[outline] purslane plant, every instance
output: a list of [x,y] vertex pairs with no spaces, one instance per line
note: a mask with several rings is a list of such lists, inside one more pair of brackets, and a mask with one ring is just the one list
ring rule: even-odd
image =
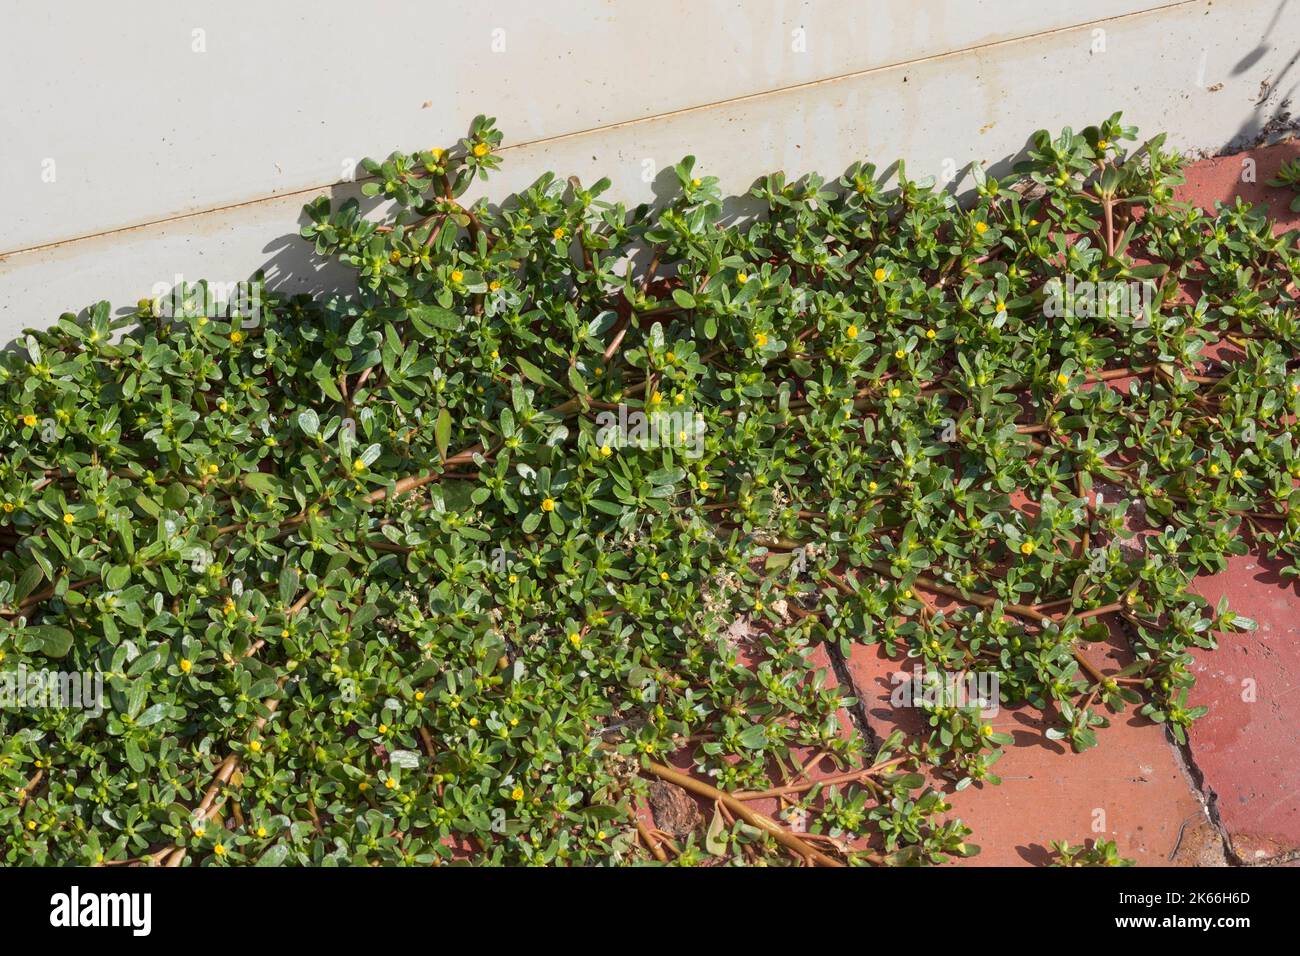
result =
[[[1135,150],[1118,114],[1096,128],[1035,136],[1024,162],[1002,179],[974,167],[975,201],[860,163],[837,179],[764,177],[749,194],[762,212],[739,221],[724,215],[720,186],[688,157],[675,168],[681,191],[658,208],[605,201],[607,185],[545,175],[500,206],[461,202],[470,184],[499,167],[500,132],[483,116],[459,145],[366,162],[365,195],[393,203],[368,218],[358,203],[312,202],[303,236],[357,271],[359,292],[346,298],[264,297],[257,318],[143,303],[129,322],[113,321],[107,302],[36,332],[0,359],[0,666],[4,672],[102,672],[105,710],[18,707],[0,711],[0,822],[6,863],[319,864],[730,862],[929,863],[976,852],[943,790],[996,780],[995,762],[1011,739],[959,702],[926,707],[923,734],[877,741],[849,717],[856,704],[823,663],[868,643],[933,670],[996,673],[1003,704],[1028,703],[1052,716],[1051,736],[1090,748],[1112,714],[1132,707],[1183,736],[1200,709],[1188,705],[1190,651],[1251,623],[1188,589],[1252,542],[1298,575],[1297,519],[1295,241],[1240,201],[1209,213],[1172,201],[1183,163],[1156,137]],[[636,816],[651,780],[690,791],[713,816],[675,839]],[[1123,636],[1133,662],[1119,670],[1098,665],[1087,644]],[[1139,310],[1098,306],[1097,289],[1141,290]],[[1146,529],[1126,517],[1136,501],[1145,505]]]

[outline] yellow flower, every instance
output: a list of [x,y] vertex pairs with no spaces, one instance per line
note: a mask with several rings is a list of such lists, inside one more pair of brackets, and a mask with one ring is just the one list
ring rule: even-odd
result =
[[472,152],[475,157],[481,158],[487,155],[491,148],[485,143],[478,143],[473,146]]
[[179,666],[183,673],[190,673],[193,665],[191,660],[183,658],[179,663]]
[[545,512],[552,512],[555,507],[555,502],[553,498],[547,497],[541,503],[541,510]]
[[489,291],[496,291],[501,288],[501,284],[498,280],[494,280],[489,283]]
[[757,333],[755,336],[755,344],[760,347],[765,347],[768,341],[768,337],[763,333]]
[[224,412],[228,411],[229,405],[226,400],[223,399],[218,401],[217,406],[218,410]]
[[1108,149],[1109,145],[1108,141],[1104,139],[1099,139],[1097,145],[1098,149],[1103,151]]
[[1066,386],[1069,382],[1069,376],[1064,373],[1058,373],[1056,380],[1057,384],[1061,386]]
[[933,329],[927,329],[925,332],[925,337],[927,340],[931,340],[935,339],[936,335],[936,331]]
[[1024,555],[1031,555],[1035,549],[1033,542],[1029,541],[1025,541],[1021,543],[1019,550]]
[[662,400],[662,394],[659,390],[655,390],[652,394],[650,398],[650,404],[659,404]]
[[869,492],[874,493],[878,488],[878,484],[874,481],[870,481],[867,486]]
[[248,746],[250,751],[254,753],[261,753],[262,747],[260,740],[251,740]]
[[378,733],[382,735],[387,733],[389,728],[386,724],[381,723],[377,728]]
[[704,480],[701,480],[698,487],[700,491],[704,492],[708,490],[710,486],[708,482]]
[[660,577],[661,581],[667,581],[669,578],[669,574],[665,571],[660,573],[659,577]]
[[70,525],[75,521],[75,517],[70,513],[65,512],[62,519],[65,524]]
[[216,463],[212,463],[207,466],[206,470],[207,474],[212,475],[217,475],[219,471],[219,467]]
[[877,267],[873,274],[876,281],[884,281],[887,276],[887,271],[882,267]]
[[1239,480],[1244,477],[1244,473],[1239,469],[1234,469],[1232,473],[1233,478]]
[[901,390],[897,387],[892,387],[889,391],[889,396],[896,399],[901,396]]
[[980,734],[983,736],[991,736],[994,732],[992,727],[988,724],[983,724],[980,728]]
[[577,632],[572,632],[568,637],[569,642],[575,647],[581,646],[582,639],[581,635]]
[[[603,840],[606,839],[606,833],[603,829],[597,832],[597,839]],[[649,745],[646,746],[649,748]]]
[[213,849],[215,854],[219,856],[223,856],[226,851],[224,845],[221,843],[217,843]]
[[461,283],[464,277],[462,270],[453,270],[450,275],[451,281],[454,283]]
[[894,355],[896,359],[903,359],[906,354],[905,349],[900,348],[895,351]]
[[10,502],[4,502],[3,507],[3,511],[6,513],[11,513],[15,510],[15,506]]
[[366,470],[366,464],[362,459],[358,458],[353,461],[352,468],[353,472],[360,472]]
[[982,234],[986,233],[989,227],[985,222],[980,221],[976,223],[974,228],[978,234]]
[[386,789],[393,790],[398,789],[398,784],[396,780],[391,777],[385,778],[385,785]]
[[508,582],[511,584],[517,583],[517,575],[511,573],[508,577]]
[[856,339],[859,332],[857,325],[850,325],[846,330],[846,334],[849,339]]
[[471,717],[468,722],[470,727],[474,728],[478,726],[479,722],[478,717]]
[[430,150],[432,155],[435,160],[441,160],[445,152],[444,148],[436,147]]
[[238,330],[235,330],[230,333],[229,338],[233,344],[238,344],[242,342],[244,336],[242,332]]
[[568,232],[562,227],[558,227],[553,231],[553,235],[556,240],[561,240],[565,238]]
[[1211,464],[1208,470],[1211,475],[1218,475],[1220,471],[1219,465],[1215,464]]
[[265,838],[267,835],[267,831],[265,827],[259,826],[256,831],[256,836],[260,838]]
[[1006,311],[1006,303],[1000,299],[996,304],[996,311],[1001,313]]
[[520,801],[523,800],[525,795],[522,787],[516,786],[511,792],[511,798],[516,801]]
[[1035,227],[1039,225],[1039,221],[1035,218],[1031,218],[1028,223],[1030,227]]
[[37,419],[35,415],[31,414],[27,414],[22,417],[22,423],[28,427],[34,427],[37,423]]
[[599,450],[599,454],[603,457],[609,457],[612,453],[612,448],[608,445],[602,445]]
[[494,349],[490,354],[491,358],[495,360],[499,358],[499,350]]
[[692,187],[698,188],[703,184],[699,178],[692,178],[691,183]]
[[747,274],[743,272],[737,273],[736,279],[738,283],[743,285],[749,281],[749,278]]

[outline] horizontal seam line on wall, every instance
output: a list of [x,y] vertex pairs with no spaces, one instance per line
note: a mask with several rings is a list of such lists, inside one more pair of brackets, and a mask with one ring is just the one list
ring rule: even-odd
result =
[[[843,82],[877,73],[974,53],[984,50],[1095,27],[1099,24],[1123,21],[1171,9],[1205,2],[1205,0],[1166,0],[1166,2],[1145,9],[1023,35],[996,40],[903,61],[875,66],[851,72],[668,111],[600,126],[512,144],[499,148],[498,153],[540,146],[665,120],[680,116]],[[186,220],[307,194],[371,180],[376,177],[366,176],[351,180],[341,180],[271,194],[86,234],[0,252],[0,265],[10,257],[52,249],[80,242]]]

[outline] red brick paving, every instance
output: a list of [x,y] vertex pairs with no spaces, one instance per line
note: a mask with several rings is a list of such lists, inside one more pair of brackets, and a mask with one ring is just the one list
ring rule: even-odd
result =
[[[1097,838],[1116,840],[1122,854],[1147,865],[1214,863],[1218,840],[1163,729],[1131,712],[1112,716],[1111,727],[1098,730],[1099,746],[1076,755],[1068,743],[1048,740],[1043,733],[1051,723],[1031,706],[1004,708],[989,720],[997,731],[1011,734],[1015,740],[992,769],[1003,780],[1000,785],[973,785],[957,793],[945,782],[954,814],[974,830],[971,842],[981,846],[981,853],[968,861],[970,865],[1043,865],[1051,861],[1050,842],[1063,839],[1077,845]],[[847,666],[858,694],[866,704],[869,724],[880,737],[898,728],[913,734],[923,726],[919,710],[898,710],[889,703],[895,673],[913,669],[912,660],[890,660],[879,645],[855,647]],[[1098,657],[1093,661],[1108,670],[1119,662]]]
[[1300,601],[1294,588],[1279,583],[1275,565],[1248,555],[1232,558],[1226,572],[1197,581],[1196,591],[1214,604],[1225,594],[1232,610],[1257,620],[1260,628],[1253,632],[1221,636],[1218,650],[1194,652],[1196,683],[1189,702],[1209,707],[1209,713],[1192,726],[1189,740],[1192,757],[1204,777],[1204,789],[1217,795],[1216,807],[1236,855],[1242,862],[1258,862],[1287,856],[1300,849],[1300,665]]

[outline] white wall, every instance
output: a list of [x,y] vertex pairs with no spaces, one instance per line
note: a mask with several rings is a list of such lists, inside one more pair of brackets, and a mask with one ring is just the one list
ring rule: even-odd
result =
[[645,160],[659,171],[689,151],[736,192],[769,170],[838,172],[855,159],[908,159],[910,173],[940,174],[945,159],[1001,161],[1018,152],[1033,129],[1088,125],[1119,109],[1148,133],[1167,128],[1177,147],[1214,150],[1257,134],[1300,80],[1300,0],[816,0],[548,0],[343,3],[339,0],[37,4],[0,0],[0,341],[105,297],[125,311],[160,282],[240,279],[262,266],[275,286],[304,290],[344,281],[335,271],[321,273],[296,235],[301,204],[320,193],[355,194],[346,174],[359,158],[455,142],[478,111],[496,116],[506,135],[503,172],[487,185],[494,197],[520,187],[548,168],[589,181],[609,174],[621,199],[651,198]]

